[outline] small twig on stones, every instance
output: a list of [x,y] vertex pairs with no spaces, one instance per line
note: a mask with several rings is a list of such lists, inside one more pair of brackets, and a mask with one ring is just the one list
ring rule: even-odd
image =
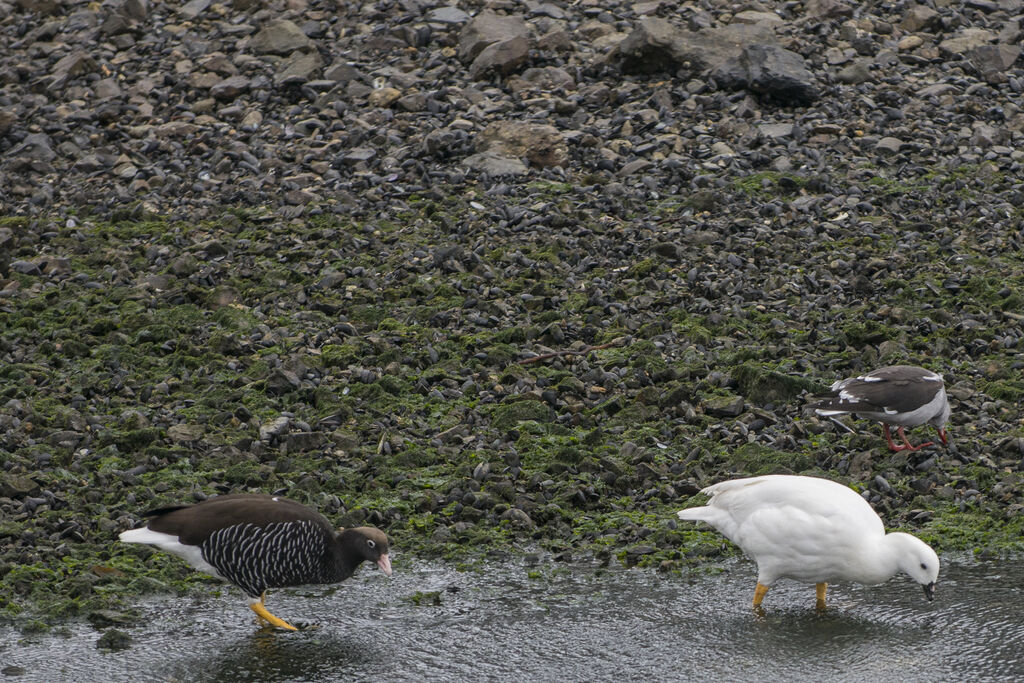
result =
[[626,339],[621,337],[615,339],[608,343],[597,345],[590,345],[578,350],[566,350],[558,351],[542,354],[532,357],[519,360],[517,364],[527,364],[569,355],[586,355],[592,351],[604,349],[617,346],[622,346]]

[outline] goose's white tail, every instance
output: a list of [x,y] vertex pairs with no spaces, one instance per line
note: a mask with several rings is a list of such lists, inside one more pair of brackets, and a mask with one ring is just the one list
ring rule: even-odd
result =
[[141,543],[157,545],[162,545],[177,542],[177,538],[168,534],[153,531],[145,527],[125,531],[120,533],[119,538],[122,542],[131,543]]
[[718,516],[721,512],[708,506],[702,506],[681,510],[677,512],[678,517],[683,520],[703,521],[710,522]]
[[165,533],[154,531],[144,527],[123,531],[118,538],[124,543],[139,543],[153,545],[164,551],[180,556],[190,563],[195,568],[218,578],[222,578],[215,568],[206,562],[199,547],[180,543],[178,537]]

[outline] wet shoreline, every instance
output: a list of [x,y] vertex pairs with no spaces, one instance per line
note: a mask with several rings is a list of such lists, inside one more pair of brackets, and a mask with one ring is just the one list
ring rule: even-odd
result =
[[830,606],[824,613],[813,609],[813,587],[785,581],[774,587],[760,616],[748,607],[755,576],[754,564],[740,559],[719,564],[719,571],[668,576],[647,570],[599,569],[568,565],[486,565],[473,572],[421,561],[401,562],[390,581],[366,570],[334,590],[298,589],[272,592],[267,601],[284,616],[316,622],[319,627],[292,634],[257,630],[239,592],[225,588],[219,596],[159,597],[138,600],[143,621],[125,630],[132,639],[127,649],[115,652],[96,649],[102,632],[77,621],[66,624],[66,635],[45,634],[16,637],[9,629],[0,630],[0,641],[13,643],[0,651],[0,661],[25,669],[18,681],[136,680],[141,681],[273,681],[553,680],[740,680],[851,680],[906,681],[945,680],[967,672],[977,681],[1007,680],[1024,674],[1024,634],[1014,605],[1021,604],[1024,558],[979,561],[959,555],[945,559],[936,603],[927,603],[911,581],[899,577],[879,586],[835,585],[830,590]]

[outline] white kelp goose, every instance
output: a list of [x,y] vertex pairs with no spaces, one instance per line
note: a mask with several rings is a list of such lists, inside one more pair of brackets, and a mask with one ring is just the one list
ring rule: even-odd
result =
[[823,478],[789,475],[767,475],[721,482],[700,491],[712,497],[706,506],[685,509],[676,513],[680,519],[705,521],[738,546],[758,565],[758,576],[752,605],[758,609],[770,587],[779,579],[786,578],[816,585],[817,608],[825,609],[827,583],[847,581],[869,584],[880,583],[902,572],[923,586],[926,599],[932,601],[939,570],[939,559],[931,547],[913,535],[899,532],[886,533],[881,519],[863,498],[849,487]]
[[195,568],[236,585],[249,595],[251,609],[265,622],[284,629],[297,630],[294,626],[271,614],[263,604],[266,589],[296,585],[337,583],[350,577],[363,561],[375,562],[388,577],[392,574],[387,536],[374,527],[347,528],[336,532],[321,514],[292,500],[272,495],[234,494],[215,497],[197,504],[166,507],[144,513],[149,519],[145,526],[120,533],[122,542],[149,544],[184,558]]

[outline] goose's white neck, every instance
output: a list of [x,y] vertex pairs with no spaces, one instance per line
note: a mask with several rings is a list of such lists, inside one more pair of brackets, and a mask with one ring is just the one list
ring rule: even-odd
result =
[[891,541],[891,535],[887,534],[883,537],[875,538],[861,546],[850,568],[850,579],[865,584],[876,584],[884,582],[899,572],[899,553],[898,542]]
[[850,568],[851,572],[850,578],[860,583],[871,584],[881,583],[902,572],[910,573],[918,555],[918,545],[925,545],[917,538],[906,533],[894,532],[872,540],[864,544]]

